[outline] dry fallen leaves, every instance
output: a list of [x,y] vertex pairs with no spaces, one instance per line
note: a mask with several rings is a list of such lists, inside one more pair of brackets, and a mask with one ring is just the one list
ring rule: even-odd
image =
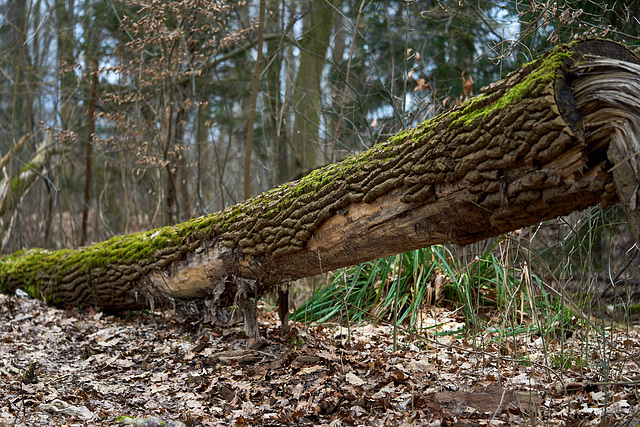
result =
[[[0,375],[3,386],[0,390],[0,425],[118,425],[117,416],[203,426],[296,425],[444,426],[462,422],[466,425],[600,425],[603,416],[609,425],[621,420],[631,420],[639,408],[635,391],[640,371],[637,361],[640,353],[637,329],[623,334],[610,330],[607,367],[596,359],[577,364],[566,370],[551,369],[545,361],[559,344],[534,336],[518,336],[515,347],[503,346],[488,333],[480,339],[443,335],[400,336],[401,350],[393,352],[392,327],[364,325],[348,329],[325,325],[308,326],[297,324],[287,343],[276,334],[279,328],[275,313],[262,309],[261,327],[269,338],[269,344],[259,350],[249,349],[240,325],[228,328],[185,323],[172,313],[156,314],[133,313],[122,317],[52,308],[31,299],[0,295]],[[423,323],[429,326],[428,333],[458,330],[462,318],[441,308],[424,314]],[[585,345],[575,332],[575,341],[564,342],[566,355]],[[23,381],[31,365],[30,383]]]

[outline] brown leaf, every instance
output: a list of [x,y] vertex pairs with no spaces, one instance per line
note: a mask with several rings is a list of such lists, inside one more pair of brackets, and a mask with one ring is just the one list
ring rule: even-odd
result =
[[414,89],[414,93],[423,91],[428,90],[432,89],[431,88],[430,84],[424,79],[422,78],[418,80],[415,88]]
[[463,91],[465,98],[469,98],[473,96],[473,80],[471,76],[465,77],[468,74],[464,71],[461,76],[463,84]]

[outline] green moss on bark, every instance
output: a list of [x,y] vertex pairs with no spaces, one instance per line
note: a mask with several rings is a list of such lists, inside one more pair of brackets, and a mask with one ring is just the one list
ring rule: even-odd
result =
[[[526,98],[533,92],[541,89],[548,84],[554,81],[558,76],[558,72],[562,69],[564,61],[571,57],[572,53],[563,45],[556,48],[546,56],[536,61],[524,65],[523,68],[532,67],[536,67],[535,71],[532,72],[521,82],[512,87],[508,92],[495,101],[485,106],[479,108],[478,105],[484,103],[488,96],[483,94],[468,101],[462,110],[452,114],[453,121],[450,126],[454,126],[462,124],[466,125],[471,123],[478,118],[483,118],[487,116],[492,112],[499,109],[503,109]],[[542,64],[537,65],[541,60]]]
[[5,277],[20,277],[24,291],[33,297],[42,298],[49,302],[53,302],[53,295],[41,295],[43,280],[59,280],[71,271],[79,271],[88,275],[93,269],[103,270],[107,265],[127,265],[146,261],[153,262],[158,251],[175,246],[183,246],[191,239],[211,237],[217,232],[216,227],[221,221],[222,212],[194,219],[177,225],[149,231],[120,236],[82,248],[51,251],[39,249],[22,250],[0,259],[0,290],[6,291]]

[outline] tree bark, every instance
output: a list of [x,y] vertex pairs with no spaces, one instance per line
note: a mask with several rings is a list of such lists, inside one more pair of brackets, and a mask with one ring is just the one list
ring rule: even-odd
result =
[[[120,237],[76,250],[49,251],[33,249],[12,254],[0,260],[0,284],[6,292],[21,288],[33,296],[58,304],[92,305],[111,311],[181,301],[189,306],[214,308],[235,304],[244,307],[261,294],[293,280],[353,264],[449,241],[463,245],[598,204],[611,205],[621,198],[638,242],[638,142],[640,115],[640,59],[622,46],[604,41],[588,40],[568,46],[562,46],[486,88],[480,96],[398,135],[360,155],[329,166],[215,214],[201,217],[173,226]],[[256,325],[250,325],[246,331],[255,334]]]
[[[284,113],[282,106],[285,96],[281,95],[281,85],[283,65],[283,60],[286,55],[283,44],[284,36],[279,40],[271,40],[266,43],[267,53],[266,66],[266,75],[263,82],[265,95],[266,113],[268,128],[267,138],[270,140],[273,154],[271,162],[273,169],[270,186],[274,187],[290,180],[288,172],[288,158],[286,126],[282,126]],[[270,13],[270,18],[265,24],[269,23],[276,28],[284,27],[284,21],[282,17],[282,2],[278,0],[269,0],[267,6]]]

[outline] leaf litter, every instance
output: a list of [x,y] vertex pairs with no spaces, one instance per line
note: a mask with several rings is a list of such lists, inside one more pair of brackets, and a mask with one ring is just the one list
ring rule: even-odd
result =
[[397,332],[398,351],[393,351],[394,331],[392,326],[364,324],[347,328],[336,324],[308,325],[296,323],[286,337],[280,337],[276,312],[262,306],[259,326],[269,342],[258,350],[248,348],[241,324],[225,328],[188,322],[171,312],[151,313],[135,312],[123,317],[83,310],[61,310],[29,298],[0,295],[0,426],[110,426],[114,425],[175,426],[287,426],[415,426],[590,425],[635,425],[640,423],[638,396],[640,341],[637,329],[610,329],[605,338],[583,336],[577,331],[563,343],[531,334],[502,338],[489,331],[474,338],[456,333],[465,323],[458,313],[431,307],[423,320],[430,328],[419,333]]

